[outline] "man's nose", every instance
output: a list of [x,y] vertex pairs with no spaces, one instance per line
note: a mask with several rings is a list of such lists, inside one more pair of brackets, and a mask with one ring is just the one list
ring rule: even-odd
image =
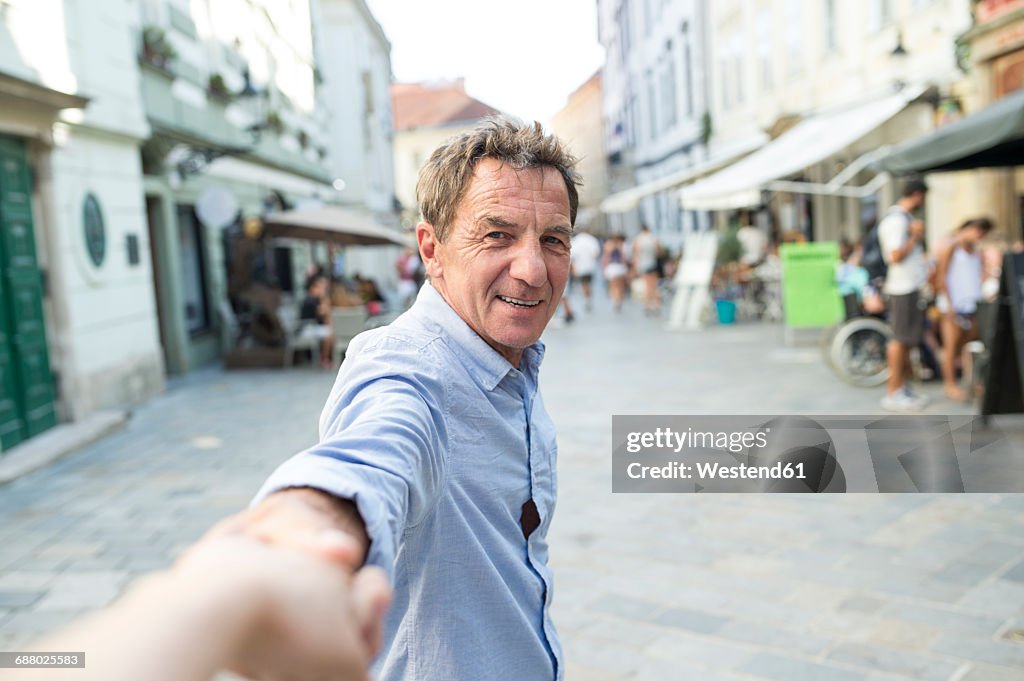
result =
[[512,277],[523,282],[532,288],[539,288],[547,282],[547,269],[542,249],[539,243],[524,243],[519,244],[513,255],[510,271]]

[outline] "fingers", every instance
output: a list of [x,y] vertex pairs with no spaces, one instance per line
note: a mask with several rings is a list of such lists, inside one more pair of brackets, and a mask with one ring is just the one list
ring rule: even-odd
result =
[[258,527],[253,529],[252,536],[264,543],[273,545],[277,547],[299,551],[325,560],[353,571],[359,567],[362,551],[356,540],[346,532],[331,528],[326,529],[316,528],[296,530],[282,533],[278,527]]
[[284,495],[276,496],[258,506],[221,521],[208,532],[207,537],[219,537],[243,535],[267,544],[299,551],[322,558],[351,570],[357,569],[362,561],[362,548],[358,541],[346,532],[335,528],[330,519],[316,509],[296,498]]
[[384,571],[376,567],[366,567],[357,572],[351,585],[354,611],[361,630],[363,640],[372,657],[376,655],[382,645],[384,617],[391,601],[391,590]]

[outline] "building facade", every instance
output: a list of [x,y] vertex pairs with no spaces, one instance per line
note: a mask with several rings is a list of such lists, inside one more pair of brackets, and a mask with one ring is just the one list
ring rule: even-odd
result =
[[565,141],[579,160],[577,168],[583,179],[583,185],[580,189],[577,225],[599,235],[608,235],[606,215],[600,209],[600,203],[608,195],[607,158],[602,113],[601,74],[599,70],[571,94],[566,104],[552,119],[551,126],[561,139]]
[[401,206],[403,226],[413,227],[419,218],[415,189],[420,168],[434,150],[445,140],[472,127],[483,117],[499,114],[498,110],[467,95],[462,79],[451,82],[445,81],[430,83],[394,83],[391,88],[394,117],[394,162],[396,195]]
[[0,315],[0,374],[3,378],[0,412],[0,447],[5,449],[61,421],[81,419],[99,408],[132,405],[161,390],[164,375],[156,317],[139,150],[149,133],[138,88],[138,66],[130,14],[119,0],[41,0],[0,3],[0,153],[3,169],[0,185],[0,274],[4,283]]
[[[143,106],[152,131],[143,148],[146,207],[162,346],[168,373],[180,373],[217,361],[228,345],[222,317],[223,302],[228,299],[228,270],[231,265],[231,234],[239,231],[241,218],[312,202],[334,200],[334,179],[328,169],[329,143],[325,133],[329,124],[314,47],[310,3],[285,0],[205,0],[140,0],[135,31],[140,57]],[[273,241],[266,244],[267,278],[293,297],[301,296],[305,269],[317,255],[309,244]]]
[[[971,28],[958,40],[961,65],[968,73],[961,91],[961,99],[965,113],[973,113],[1010,94],[1024,88],[1024,0],[981,0],[973,4],[973,22]],[[1022,238],[1024,217],[1024,171],[1017,168],[978,170],[961,174],[960,191],[955,199],[958,214],[990,214],[1005,234],[1013,240]]]
[[[602,78],[602,94],[608,164],[609,191],[617,192],[644,185],[697,166],[707,159],[706,130],[710,83],[706,80],[705,41],[706,3],[698,0],[601,0],[597,3],[599,38],[607,53]],[[619,210],[608,211],[609,230],[635,235],[641,222],[648,224],[661,241],[674,250],[681,246],[686,233],[701,227],[703,216],[683,210],[674,191],[663,190],[640,197]]]
[[[321,88],[327,115],[328,166],[339,191],[338,200],[346,206],[371,213],[376,222],[397,227],[399,217],[396,203],[393,158],[393,128],[390,89],[392,78],[389,40],[363,0],[319,0],[313,3],[315,14],[313,20],[319,67],[324,76]],[[394,287],[398,281],[393,265],[398,253],[398,247],[350,247],[345,250],[342,268],[346,274],[370,275],[385,289]]]
[[[764,132],[773,140],[802,122],[817,117],[840,116],[858,107],[870,112],[873,104],[905,93],[907,106],[896,105],[894,114],[881,117],[874,126],[839,150],[832,150],[787,179],[825,185],[868,152],[914,138],[934,128],[941,105],[956,96],[963,75],[957,64],[954,42],[970,23],[968,0],[829,0],[809,4],[800,0],[726,0],[709,4],[709,78],[714,84],[711,109],[712,151]],[[773,192],[764,199],[761,223],[781,232],[796,230],[813,239],[858,238],[892,199],[897,187],[891,183],[863,196],[802,192]],[[936,191],[930,196],[929,221],[936,233],[948,230],[946,196],[956,178],[936,177]],[[863,187],[874,177],[868,168],[850,178],[851,187]]]

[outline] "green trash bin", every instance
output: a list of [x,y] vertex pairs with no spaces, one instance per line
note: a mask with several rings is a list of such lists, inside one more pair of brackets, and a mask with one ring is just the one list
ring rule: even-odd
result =
[[839,261],[839,248],[837,242],[817,242],[801,244],[783,244],[779,250],[782,263],[782,287],[785,324],[792,328],[824,328],[840,322],[843,318],[843,305],[836,281],[836,266]]

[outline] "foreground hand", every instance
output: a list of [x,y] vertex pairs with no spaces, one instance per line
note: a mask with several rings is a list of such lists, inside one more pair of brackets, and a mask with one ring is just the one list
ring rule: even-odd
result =
[[[238,633],[224,666],[232,671],[260,681],[365,681],[369,664],[381,645],[383,618],[390,599],[390,590],[383,572],[373,567],[363,568],[353,576],[349,569],[300,551],[271,546],[244,536],[210,536],[189,549],[170,572],[176,582],[218,605],[220,611],[234,611],[226,620],[237,624]],[[324,539],[329,546],[335,541],[328,532]],[[213,622],[221,622],[220,612],[214,611]],[[307,536],[308,551],[315,541]]]
[[296,549],[355,570],[363,564],[369,540],[361,521],[351,502],[342,502],[316,490],[299,488],[286,490],[272,494],[256,506],[221,521],[208,532],[207,537],[246,537],[284,548]]

